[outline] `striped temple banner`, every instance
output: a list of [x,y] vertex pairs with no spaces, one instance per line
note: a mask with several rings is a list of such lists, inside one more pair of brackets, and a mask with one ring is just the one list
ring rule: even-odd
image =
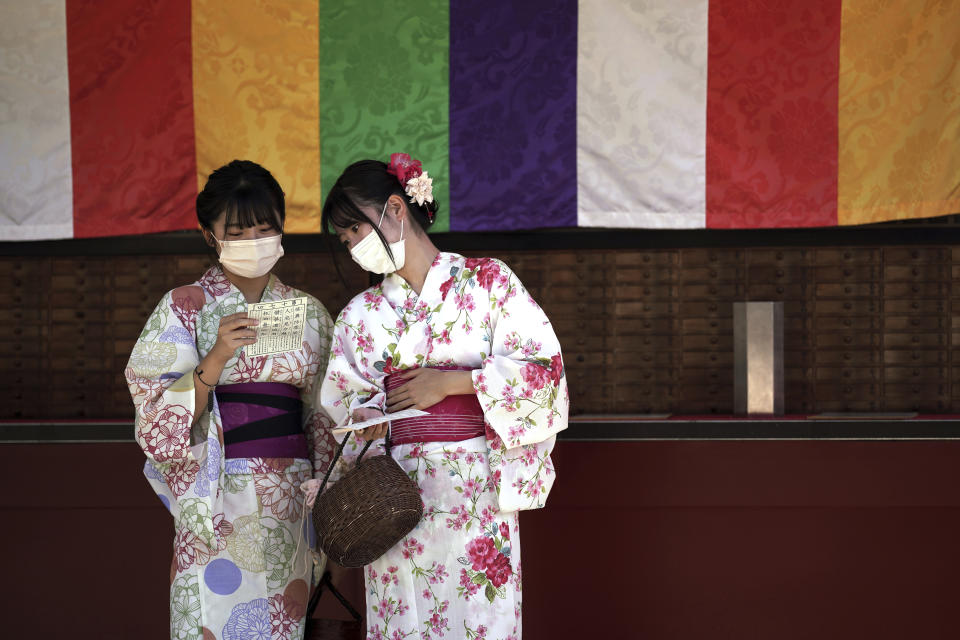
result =
[[421,160],[438,187],[440,231],[497,231],[565,227],[648,228],[777,228],[846,225],[960,213],[960,2],[948,0],[632,0],[493,0],[486,2],[333,0],[6,0],[0,4],[0,241],[142,234],[196,228],[193,200],[211,170],[237,157],[256,160],[275,173],[288,196],[288,233],[317,232],[322,198],[342,168],[354,160],[404,151]]

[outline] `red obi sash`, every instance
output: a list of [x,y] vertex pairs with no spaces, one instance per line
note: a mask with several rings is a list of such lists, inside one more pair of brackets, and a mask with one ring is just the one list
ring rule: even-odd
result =
[[[485,427],[483,411],[476,395],[472,393],[461,395],[447,396],[444,400],[426,409],[429,415],[391,421],[390,441],[394,444],[406,444],[424,442],[453,442],[471,439],[485,434]],[[387,391],[394,389],[405,383],[395,374],[387,377],[385,382]],[[464,370],[453,367],[436,367],[441,370]]]

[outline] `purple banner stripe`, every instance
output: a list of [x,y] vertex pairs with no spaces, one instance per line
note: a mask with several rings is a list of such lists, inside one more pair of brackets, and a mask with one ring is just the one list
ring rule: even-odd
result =
[[452,231],[487,231],[576,226],[576,114],[577,0],[529,0],[522,2],[488,3],[451,2],[450,33],[450,218]]

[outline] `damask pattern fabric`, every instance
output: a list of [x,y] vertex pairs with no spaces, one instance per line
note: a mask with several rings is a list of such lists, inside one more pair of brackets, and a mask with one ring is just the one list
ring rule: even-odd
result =
[[[83,237],[163,231],[197,227],[193,206],[197,192],[194,182],[186,177],[195,171],[191,76],[190,5],[176,2],[132,3],[121,0],[69,1],[66,6],[70,66],[71,134],[74,186],[74,236]],[[105,219],[101,212],[114,210],[118,215],[113,220]]]
[[73,234],[73,185],[71,171],[69,81],[66,39],[66,22],[62,0],[38,0],[30,3],[0,2],[0,236],[7,240],[26,240],[69,237]]
[[[414,367],[456,367],[472,369],[473,385],[484,414],[486,436],[459,442],[412,443],[392,447],[391,454],[420,487],[425,506],[424,519],[404,540],[366,568],[368,638],[479,638],[503,640],[520,638],[522,572],[517,511],[543,507],[556,476],[550,456],[557,433],[567,427],[569,400],[560,346],[548,319],[505,263],[489,258],[469,258],[441,252],[431,267],[419,295],[394,273],[353,299],[337,318],[329,367],[321,388],[321,403],[336,424],[345,424],[353,411],[364,406],[385,410],[385,376]],[[356,462],[361,446],[351,437],[330,479],[335,481]],[[382,451],[382,441],[370,449]]]
[[321,302],[271,277],[260,301],[308,297],[307,322],[302,349],[249,359],[241,349],[226,366],[218,384],[269,382],[288,384],[299,389],[303,407],[303,427],[311,458],[224,458],[223,423],[215,395],[211,394],[212,405],[191,429],[195,412],[193,370],[215,344],[220,318],[247,309],[245,298],[218,267],[213,267],[197,283],[168,292],[149,317],[124,372],[136,409],[135,438],[147,456],[144,472],[150,484],[173,517],[175,534],[170,596],[171,638],[197,640],[262,638],[292,640],[301,637],[309,590],[317,577],[299,484],[326,471],[331,459],[330,420],[316,402],[317,388],[327,364],[333,322]]
[[457,210],[450,223],[454,231],[494,229],[505,230],[573,226],[577,224],[577,184],[571,177],[577,175],[576,154],[577,75],[576,0],[532,0],[509,3],[457,3],[451,4],[450,143],[451,199]]
[[[320,94],[322,102],[320,123],[324,197],[344,168],[354,161],[373,158],[389,161],[391,153],[406,152],[422,162],[423,167],[434,180],[434,197],[449,212],[449,107],[449,3],[445,0],[412,0],[400,3],[347,0],[332,2],[320,1]],[[438,231],[449,230],[449,216],[439,216],[432,229]]]
[[579,222],[582,226],[665,228],[703,228],[704,214],[707,47],[707,0],[655,0],[627,3],[616,0],[581,2],[579,25],[577,144]]
[[210,171],[238,157],[258,161],[272,171],[287,191],[287,233],[318,233],[322,200],[341,171],[355,160],[408,152],[434,177],[441,209],[433,231],[496,231],[580,227],[635,228],[748,228],[815,227],[945,215],[960,211],[960,156],[953,151],[960,128],[960,52],[955,45],[960,8],[953,0],[859,1],[855,0],[544,0],[455,3],[444,0],[379,3],[360,0],[259,0],[127,3],[116,0],[6,0],[0,13],[0,238],[40,239],[138,234],[195,228],[191,203]]
[[285,233],[315,232],[319,230],[320,200],[319,112],[317,39],[319,29],[317,3],[312,0],[286,0],[281,3],[270,0],[195,0],[191,3],[193,50],[193,106],[196,123],[196,181],[200,190],[212,171],[236,158],[251,159],[269,169],[284,188],[286,202]]
[[752,228],[829,226],[837,222],[837,87],[841,0],[811,0],[802,2],[709,2],[709,73],[707,115],[707,226],[711,228]]
[[841,224],[861,224],[886,220],[931,216],[960,211],[960,155],[957,143],[960,133],[960,2],[941,1],[893,3],[871,2],[844,3],[840,46],[839,115],[840,167],[839,220]]

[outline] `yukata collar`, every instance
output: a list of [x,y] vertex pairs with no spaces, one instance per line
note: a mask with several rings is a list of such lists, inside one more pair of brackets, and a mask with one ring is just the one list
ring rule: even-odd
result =
[[381,286],[384,297],[399,315],[403,315],[403,309],[408,300],[412,297],[414,303],[426,302],[429,306],[433,306],[441,302],[440,286],[449,276],[450,265],[460,258],[458,255],[440,251],[427,273],[422,290],[419,296],[405,280],[394,272],[385,276]]
[[[212,299],[216,299],[221,298],[229,294],[235,294],[242,299],[244,295],[240,291],[227,277],[222,268],[218,265],[214,265],[207,270],[200,279],[198,283]],[[260,301],[267,301],[275,298],[274,292],[278,281],[274,274],[270,273],[268,281],[261,296]]]

